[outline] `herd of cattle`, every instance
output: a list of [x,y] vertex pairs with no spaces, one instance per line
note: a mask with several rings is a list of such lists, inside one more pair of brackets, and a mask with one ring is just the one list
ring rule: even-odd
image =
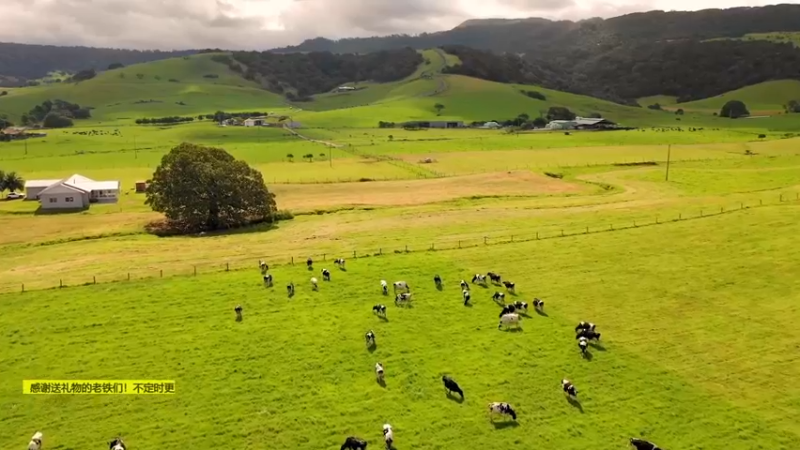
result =
[[[499,317],[498,329],[512,327],[520,327],[520,314],[527,314],[528,304],[521,301],[505,304],[505,293],[497,291],[492,296],[492,300],[502,307]],[[582,321],[575,328],[576,339],[581,353],[586,354],[590,340],[598,341],[602,335],[596,329],[596,324]],[[489,282],[498,286],[503,285],[508,293],[515,294],[516,283],[503,280],[499,274],[490,272],[485,275],[476,273],[470,282],[487,287]],[[395,306],[408,305],[412,299],[411,289],[407,281],[397,281],[392,284]],[[508,403],[502,402],[493,402],[488,404],[488,411],[491,421],[496,414],[509,417],[515,422],[517,418],[516,410]],[[359,437],[349,435],[340,450],[367,450],[367,441]],[[448,376],[443,376],[442,380],[449,396],[454,391],[464,400],[464,392],[455,380]],[[570,380],[562,379],[561,388],[571,401],[577,401],[578,390]],[[629,443],[638,450],[661,450],[655,444],[641,439],[631,438]],[[259,261],[259,266],[265,287],[272,287],[274,279],[265,261]],[[394,435],[391,424],[384,424],[383,428],[384,442],[388,450],[393,449]],[[468,305],[471,299],[470,283],[462,279],[460,283],[464,305]],[[382,362],[376,362],[375,367],[375,374],[377,382],[384,385],[385,368]],[[376,336],[373,330],[365,332],[365,340],[368,348],[376,347]],[[384,318],[388,312],[385,304],[377,304],[372,307],[373,313]],[[544,313],[544,301],[535,297],[533,307],[540,313]],[[443,290],[443,280],[437,273],[432,280],[438,290]],[[381,294],[389,295],[389,283],[385,280],[380,280]],[[321,273],[324,281],[331,281],[331,275],[329,269],[322,269]],[[316,277],[310,277],[311,290],[318,291],[318,281]],[[294,294],[295,284],[291,281],[287,286],[287,292],[291,298]],[[339,267],[345,269],[345,259],[337,259],[333,262]],[[235,309],[237,320],[241,320],[242,307],[238,304]],[[313,271],[313,261],[310,257],[307,262],[308,271]]]

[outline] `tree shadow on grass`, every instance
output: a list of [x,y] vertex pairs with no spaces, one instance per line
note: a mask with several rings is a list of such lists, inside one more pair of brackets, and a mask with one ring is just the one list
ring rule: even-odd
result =
[[44,209],[40,206],[32,213],[37,216],[56,215],[65,215],[82,213],[90,209],[87,207],[80,208],[60,209]]
[[507,421],[497,422],[493,421],[491,422],[495,429],[500,430],[500,429],[511,428],[515,428],[519,426],[518,422],[514,420],[505,420]]
[[384,322],[389,322],[389,320],[387,316],[381,315],[377,315],[378,318]]
[[579,410],[583,415],[584,411],[584,410],[579,400],[570,396],[567,396],[567,400],[570,404],[572,406]]
[[441,292],[442,290],[443,292],[443,285],[441,284],[437,285],[436,284],[436,289]]
[[468,303],[464,303],[464,306],[467,307],[472,308],[474,305],[470,302],[466,302]]
[[377,349],[377,344],[372,344],[367,346],[367,349],[369,353],[374,353]]
[[279,228],[278,223],[264,223],[254,224],[237,228],[217,230],[205,231],[197,233],[188,233],[171,225],[165,220],[161,219],[146,224],[144,228],[147,233],[166,238],[171,237],[180,237],[203,238],[265,232],[275,230]]

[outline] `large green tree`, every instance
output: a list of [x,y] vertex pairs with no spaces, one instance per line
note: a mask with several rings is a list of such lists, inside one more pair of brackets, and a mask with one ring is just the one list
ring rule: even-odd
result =
[[240,227],[255,222],[272,221],[277,210],[274,194],[270,193],[264,183],[262,174],[249,166],[243,161],[237,160],[223,149],[183,143],[165,155],[149,183],[146,193],[146,203],[155,211],[163,213],[172,226],[184,232],[193,232]]
[[747,116],[750,114],[746,106],[742,101],[736,100],[731,100],[726,103],[723,106],[719,115],[722,117],[728,117],[734,119]]

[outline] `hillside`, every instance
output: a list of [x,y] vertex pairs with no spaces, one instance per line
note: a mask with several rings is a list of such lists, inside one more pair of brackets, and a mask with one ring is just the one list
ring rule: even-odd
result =
[[707,99],[673,105],[673,109],[679,107],[686,110],[718,112],[725,103],[731,100],[739,100],[745,103],[752,114],[764,113],[769,114],[782,113],[786,104],[792,100],[800,101],[800,80],[782,80],[762,83],[750,86]]
[[46,77],[49,73],[57,71],[64,71],[72,73],[87,69],[104,70],[110,65],[116,63],[128,65],[166,59],[194,54],[196,51],[175,51],[171,52],[82,47],[67,47],[44,45],[34,45],[10,43],[0,43],[0,86],[4,85],[15,86],[24,85],[26,81]]
[[6,114],[15,121],[24,113],[43,101],[59,99],[95,108],[91,111],[94,120],[105,120],[160,116],[209,114],[221,109],[240,110],[259,110],[282,106],[282,98],[262,89],[255,83],[246,80],[223,65],[212,60],[214,54],[202,54],[141,64],[101,73],[93,79],[78,83],[61,83],[10,90],[8,95],[0,97],[0,114]]

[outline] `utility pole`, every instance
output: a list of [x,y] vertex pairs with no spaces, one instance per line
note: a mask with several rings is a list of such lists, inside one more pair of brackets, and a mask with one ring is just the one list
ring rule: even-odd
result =
[[134,134],[133,139],[135,155],[135,159],[138,159],[138,153],[136,143],[136,137]]
[[27,141],[26,139],[24,143],[25,145],[25,155],[29,154],[28,153],[28,146]]
[[669,171],[671,155],[671,145],[672,144],[668,145],[668,151],[666,167],[666,174],[665,181],[668,181],[669,179]]
[[329,162],[331,169],[332,167],[332,148],[333,147],[329,146]]

